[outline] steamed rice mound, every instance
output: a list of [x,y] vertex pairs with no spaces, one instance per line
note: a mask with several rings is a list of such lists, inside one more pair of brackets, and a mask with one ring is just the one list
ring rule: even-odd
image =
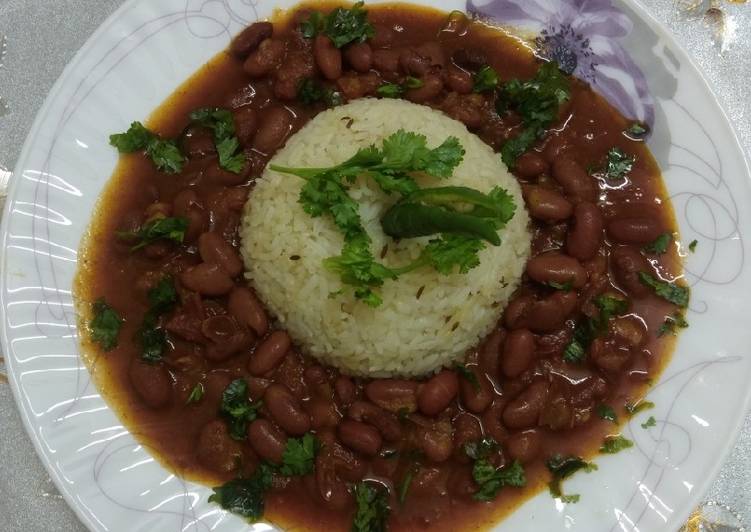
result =
[[[248,280],[275,317],[304,352],[351,375],[377,377],[422,375],[459,360],[490,331],[519,283],[530,251],[529,221],[518,184],[495,153],[461,123],[427,107],[400,100],[363,99],[322,112],[294,135],[272,160],[271,164],[296,167],[329,167],[350,158],[358,149],[374,144],[380,148],[383,139],[400,129],[425,134],[429,148],[434,148],[450,136],[456,136],[467,153],[450,179],[418,178],[420,186],[461,185],[488,192],[497,184],[508,190],[517,205],[516,215],[501,232],[502,246],[488,245],[480,254],[480,265],[466,274],[443,275],[427,266],[376,288],[384,304],[374,309],[355,299],[352,288],[342,284],[338,276],[322,267],[324,258],[341,254],[343,236],[328,216],[314,218],[304,212],[298,200],[303,179],[265,169],[246,205],[241,226],[242,250]],[[429,238],[405,239],[397,243],[382,233],[379,218],[398,198],[384,194],[372,183],[361,178],[350,189],[350,194],[359,204],[363,225],[373,241],[372,250],[388,266],[401,266],[416,258]]]

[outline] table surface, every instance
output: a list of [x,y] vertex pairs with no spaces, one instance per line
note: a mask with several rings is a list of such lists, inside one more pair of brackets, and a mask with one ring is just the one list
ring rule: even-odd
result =
[[[125,0],[0,0],[0,203],[4,198],[6,184],[31,124],[47,93],[73,55],[93,32]],[[677,39],[691,54],[708,79],[738,132],[747,151],[751,154],[751,100],[747,88],[751,70],[751,5],[742,0],[642,0],[647,9],[673,33]],[[59,494],[40,462],[23,427],[10,389],[2,375],[4,369],[0,357],[0,454],[3,458],[3,473],[0,477],[0,531],[81,531],[85,530]],[[682,530],[687,531],[741,532],[751,526],[751,421],[749,414],[733,451],[699,507]]]

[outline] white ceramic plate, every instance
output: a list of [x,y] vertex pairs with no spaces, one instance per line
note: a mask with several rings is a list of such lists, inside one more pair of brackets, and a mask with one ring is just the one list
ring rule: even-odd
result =
[[[185,482],[161,467],[123,427],[92,384],[80,358],[71,290],[79,243],[97,197],[116,164],[116,153],[107,143],[109,133],[125,130],[132,119],[143,119],[188,76],[229,42],[230,36],[255,19],[269,17],[274,7],[289,7],[292,1],[216,0],[130,0],[102,25],[75,57],[52,90],[36,120],[16,167],[2,228],[4,254],[0,290],[4,312],[2,338],[12,384],[26,427],[44,464],[67,501],[91,530],[166,531],[230,531],[247,529],[246,523],[208,503],[208,488]],[[650,146],[659,162],[675,206],[684,243],[698,239],[697,251],[686,259],[686,278],[693,288],[688,330],[681,335],[675,356],[648,397],[656,403],[657,426],[644,431],[639,417],[624,429],[637,446],[618,455],[598,458],[599,472],[567,481],[567,490],[583,495],[578,505],[562,505],[543,492],[498,526],[499,530],[658,531],[677,529],[699,500],[732,445],[751,396],[750,326],[751,265],[746,262],[746,231],[751,228],[749,170],[731,126],[699,72],[667,33],[632,0],[493,0],[488,4],[419,0],[442,8],[475,11],[539,37],[537,44],[590,83],[625,113],[654,125]]]

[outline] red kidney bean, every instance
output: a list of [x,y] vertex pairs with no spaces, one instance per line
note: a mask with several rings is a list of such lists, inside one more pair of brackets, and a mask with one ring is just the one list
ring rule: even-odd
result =
[[382,437],[377,429],[367,424],[348,419],[344,419],[337,427],[337,433],[342,443],[351,449],[367,456],[374,456],[380,450],[382,443]]
[[530,295],[520,295],[514,297],[507,306],[504,312],[504,324],[510,329],[526,328],[528,321],[528,315],[535,303],[535,299]]
[[248,426],[248,440],[253,450],[263,459],[276,463],[281,463],[287,442],[287,436],[269,421],[264,419],[256,419]]
[[638,318],[627,316],[614,319],[609,325],[613,335],[618,339],[633,347],[640,347],[645,343],[647,332],[643,323]]
[[161,364],[151,364],[136,358],[130,365],[129,372],[130,381],[137,394],[145,404],[151,408],[156,409],[163,407],[170,403],[172,394],[172,379],[166,368]]
[[292,130],[294,118],[290,111],[283,107],[277,106],[273,106],[263,110],[260,119],[260,125],[253,141],[253,148],[261,152],[268,154],[272,153],[283,144]]
[[249,54],[243,66],[243,68],[248,75],[253,78],[261,78],[267,75],[274,69],[280,65],[286,52],[284,42],[267,38],[261,42],[256,50]]
[[250,53],[257,49],[261,42],[271,37],[273,33],[273,26],[271,22],[255,22],[246,28],[234,38],[230,46],[230,52],[234,55],[241,58],[247,57]]
[[533,332],[542,333],[553,332],[560,328],[571,313],[577,308],[578,302],[578,295],[574,292],[557,291],[546,298],[535,302],[531,307],[527,316],[527,325]]
[[427,58],[431,67],[437,68],[440,67],[441,69],[445,66],[446,60],[442,45],[436,41],[427,41],[422,43],[415,48],[420,55]]
[[265,375],[277,367],[282,361],[284,357],[291,347],[291,341],[289,336],[286,331],[278,330],[273,332],[259,344],[249,361],[248,366],[248,370],[252,375],[259,376]]
[[435,416],[442,412],[451,403],[458,393],[459,385],[458,379],[456,373],[450,370],[444,370],[431,378],[425,383],[421,387],[417,396],[417,404],[420,411],[424,414],[430,416]]
[[406,74],[417,77],[423,77],[428,73],[431,67],[431,58],[421,55],[418,51],[413,48],[408,48],[403,50],[402,50],[399,56],[399,65]]
[[573,225],[568,233],[566,246],[568,254],[583,262],[594,258],[602,243],[602,235],[604,223],[600,209],[594,204],[587,202],[582,202],[575,206],[573,215],[574,217]]
[[532,427],[536,425],[541,412],[544,406],[548,391],[548,383],[541,380],[534,382],[506,406],[503,412],[503,420],[506,426],[513,429],[524,429]]
[[503,349],[503,356],[501,360],[501,370],[506,377],[513,378],[517,377],[530,367],[534,359],[535,353],[535,337],[528,329],[519,329],[510,332],[506,337]]
[[401,411],[411,413],[417,411],[417,393],[418,383],[413,381],[396,379],[378,379],[367,384],[365,388],[365,394],[369,400],[385,410],[396,413]]
[[295,436],[301,436],[310,430],[310,417],[302,408],[296,397],[284,386],[279,384],[272,384],[266,391],[264,398],[264,404],[268,409],[274,421],[288,434]]
[[463,123],[470,129],[477,129],[486,123],[486,112],[484,108],[484,97],[479,94],[474,94],[460,95],[452,93],[448,95],[441,105],[441,107],[448,116]]
[[272,381],[267,379],[249,376],[245,378],[248,384],[248,394],[250,398],[254,401],[261,400],[266,390],[271,384]]
[[454,458],[463,463],[468,463],[470,460],[465,451],[465,444],[479,440],[482,436],[482,429],[479,420],[473,415],[466,413],[460,413],[454,420],[454,432],[453,436]]
[[335,398],[344,406],[350,406],[356,398],[356,387],[352,379],[344,375],[340,375],[335,380],[334,384]]
[[233,113],[236,136],[242,146],[250,146],[259,124],[258,115],[257,111],[251,107],[246,106],[234,110]]
[[534,218],[545,222],[552,223],[559,222],[567,219],[573,214],[573,206],[564,196],[553,190],[544,187],[529,185],[523,186],[523,193],[526,204],[530,214]]
[[[224,336],[223,340],[213,343],[209,343],[204,350],[204,357],[209,360],[216,362],[221,362],[242,351],[249,349],[255,341],[255,335],[250,331],[246,329],[236,329],[232,335],[228,330]],[[221,317],[214,317],[213,320]],[[238,327],[235,321],[234,326]],[[226,322],[228,320],[221,320]]]
[[648,218],[636,217],[627,217],[611,220],[607,225],[607,231],[610,238],[615,242],[625,244],[643,245],[653,242],[662,232],[661,224],[656,220]]
[[450,64],[447,69],[446,74],[446,83],[449,89],[460,94],[468,94],[472,93],[474,85],[472,75],[465,70],[453,64]]
[[443,87],[443,83],[440,77],[432,74],[429,74],[421,78],[422,86],[405,91],[404,97],[409,100],[416,103],[423,103],[432,100],[442,93]]
[[594,179],[588,175],[582,166],[572,159],[565,157],[559,157],[554,160],[552,167],[552,174],[554,178],[564,189],[567,195],[575,203],[581,201],[596,202],[598,197],[598,188]]
[[179,192],[175,197],[173,201],[173,211],[176,216],[183,217],[188,219],[188,227],[186,231],[184,240],[189,243],[193,242],[208,228],[209,220],[208,214],[195,191],[191,188],[186,188]]
[[347,100],[351,100],[374,94],[381,83],[381,77],[375,72],[370,72],[363,74],[347,73],[337,80],[337,87]]
[[300,84],[304,79],[312,77],[315,73],[315,67],[313,58],[310,54],[301,51],[290,54],[276,72],[274,85],[273,86],[274,94],[278,99],[292,101],[297,100]]
[[553,251],[537,255],[529,260],[527,264],[526,271],[527,275],[532,279],[543,284],[557,283],[562,284],[570,283],[575,288],[581,288],[587,283],[587,273],[585,268],[575,258]]
[[624,246],[620,246],[613,249],[610,254],[610,265],[619,286],[631,296],[637,298],[642,298],[650,295],[650,289],[643,284],[639,278],[639,272],[649,272],[653,271],[644,256],[635,248]]
[[213,136],[207,128],[189,126],[180,137],[180,146],[183,152],[191,159],[200,158],[216,154],[216,150]]
[[372,404],[364,401],[355,401],[349,408],[346,415],[353,420],[365,422],[377,428],[385,440],[391,442],[400,441],[402,434],[401,425],[395,415]]
[[341,417],[336,408],[336,406],[332,401],[325,399],[312,399],[307,403],[306,407],[311,419],[311,426],[313,430],[318,431],[325,428],[335,428],[339,422]]
[[326,79],[335,80],[339,78],[342,74],[342,54],[340,50],[336,48],[330,38],[323,34],[319,34],[314,38],[313,45],[313,52],[318,68]]
[[507,403],[502,397],[496,397],[490,407],[480,416],[485,434],[493,438],[498,442],[504,442],[508,435],[508,431],[502,421],[503,412]]
[[290,350],[277,369],[274,375],[274,380],[283,385],[300,401],[309,395],[308,387],[304,379],[305,364],[300,355],[293,350]]
[[172,205],[168,203],[162,202],[155,202],[147,206],[144,212],[144,218],[146,222],[150,222],[156,220],[165,218],[171,216],[172,210]]
[[341,510],[347,507],[352,500],[352,496],[346,483],[339,478],[336,468],[336,462],[329,452],[325,451],[330,447],[326,445],[323,450],[317,455],[315,468],[316,484],[318,492],[325,505],[333,509]]
[[439,463],[447,460],[451,457],[453,450],[453,443],[451,423],[447,420],[441,420],[431,424],[418,427],[416,431],[416,438],[418,446],[424,453],[427,459],[433,462]]
[[519,461],[520,463],[525,464],[532,462],[539,455],[542,445],[540,432],[536,430],[529,430],[512,434],[505,442],[505,447],[510,459]]
[[538,152],[534,151],[528,151],[517,158],[514,168],[514,172],[522,177],[529,178],[534,178],[548,171],[548,164]]
[[590,346],[589,353],[589,357],[597,367],[606,372],[616,373],[621,371],[632,358],[632,353],[628,347],[618,345],[611,341],[607,341],[601,338],[596,338]]
[[217,264],[209,263],[201,263],[182,272],[179,276],[180,282],[187,288],[203,295],[214,296],[218,296],[226,294],[234,287],[234,283],[228,273]]
[[220,167],[217,159],[205,169],[204,176],[209,183],[227,186],[233,186],[245,183],[249,177],[251,168],[247,163],[239,173],[235,173]]
[[385,49],[377,49],[373,51],[372,57],[373,67],[380,72],[397,72],[399,69],[399,60],[400,54],[399,50]]
[[225,422],[217,419],[208,423],[201,428],[196,446],[196,455],[199,462],[205,467],[217,473],[229,473],[236,470],[242,459],[242,450],[240,444],[231,438]]
[[499,371],[501,347],[505,337],[505,329],[495,329],[485,340],[481,345],[478,351],[478,365],[482,371],[491,376],[497,376]]
[[364,74],[370,70],[373,60],[373,52],[370,45],[365,42],[356,42],[347,46],[344,51],[344,57],[349,65],[356,71]]
[[477,366],[465,366],[476,378],[472,381],[463,377],[459,381],[462,405],[469,411],[476,414],[482,413],[493,402],[493,388],[491,383],[486,374],[480,370]]
[[393,43],[395,32],[395,30],[391,27],[376,23],[373,24],[374,31],[373,36],[369,39],[370,45],[376,48],[387,47]]
[[263,336],[268,329],[268,320],[267,315],[263,306],[257,298],[253,291],[246,287],[239,286],[235,286],[230,293],[228,300],[228,304],[227,309],[238,321],[251,327],[259,336]]
[[209,263],[217,264],[228,274],[232,277],[239,275],[243,269],[243,264],[239,255],[232,245],[225,241],[221,235],[215,232],[206,232],[199,237],[198,244],[199,253],[204,262]]

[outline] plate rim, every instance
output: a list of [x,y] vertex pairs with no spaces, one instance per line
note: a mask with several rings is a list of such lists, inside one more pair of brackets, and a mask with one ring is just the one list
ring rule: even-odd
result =
[[[143,0],[125,0],[88,37],[68,62],[49,90],[37,112],[19,153],[8,185],[7,196],[0,224],[0,263],[2,267],[0,278],[0,309],[6,310],[5,290],[8,276],[6,265],[7,261],[8,228],[12,208],[20,181],[19,171],[34,145],[43,121],[58,94],[85,56],[94,49],[94,43],[114,25],[124,13]],[[693,57],[678,41],[666,24],[656,18],[642,0],[615,0],[616,3],[631,7],[635,14],[651,27],[690,68],[698,77],[701,82],[700,88],[706,92],[720,110],[718,121],[728,128],[734,150],[741,154],[747,183],[751,177],[751,145],[747,149],[741,141],[736,125],[729,115],[727,107],[709,81],[706,74]],[[77,500],[47,454],[31,422],[30,413],[23,400],[14,359],[9,355],[7,316],[0,332],[0,347],[5,355],[8,380],[14,398],[16,409],[21,419],[26,433],[32,442],[37,458],[42,464],[69,507],[89,530],[95,531],[102,530],[85,510],[85,506]],[[680,526],[701,501],[716,479],[738,439],[747,416],[751,410],[751,387],[747,387],[742,404],[742,411],[735,418],[732,429],[727,432],[725,440],[707,472],[707,482],[701,489],[693,490],[687,497],[686,507],[674,510],[672,516]],[[671,358],[676,355],[680,345],[680,335]],[[186,80],[178,80],[177,87]]]

